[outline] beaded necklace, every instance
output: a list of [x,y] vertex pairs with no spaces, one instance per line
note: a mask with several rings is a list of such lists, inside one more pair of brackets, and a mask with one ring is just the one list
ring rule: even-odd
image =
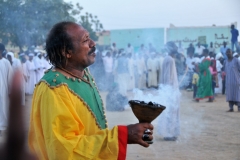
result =
[[[85,82],[90,84],[89,78],[86,73],[84,69],[84,75],[83,77],[80,77],[63,68],[61,67],[56,67],[59,69],[65,72],[74,77],[78,79],[80,79]],[[86,77],[87,79],[84,78],[84,76]]]

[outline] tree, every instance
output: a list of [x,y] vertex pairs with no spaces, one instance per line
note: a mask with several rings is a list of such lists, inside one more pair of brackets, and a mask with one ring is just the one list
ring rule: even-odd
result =
[[78,2],[76,5],[76,8],[72,10],[72,16],[73,14],[76,18],[77,23],[81,24],[86,30],[88,30],[89,33],[91,38],[95,41],[99,40],[98,39],[98,35],[97,37],[96,32],[99,32],[103,30],[103,26],[98,19],[97,16],[93,16],[93,15],[87,12],[83,16],[81,13],[83,9]]
[[[29,47],[33,45],[35,46],[43,44],[46,38],[46,36],[50,28],[56,23],[60,21],[71,21],[78,22],[74,15],[78,15],[81,13],[74,9],[74,4],[64,2],[63,0],[0,0],[0,22],[1,20],[0,29],[0,37],[5,44],[11,41],[14,46],[18,46],[21,52],[24,46]],[[92,30],[92,22],[84,21],[79,22],[90,31],[90,36],[94,35],[94,30]],[[79,4],[78,9],[82,8]],[[98,39],[95,36],[94,39]]]

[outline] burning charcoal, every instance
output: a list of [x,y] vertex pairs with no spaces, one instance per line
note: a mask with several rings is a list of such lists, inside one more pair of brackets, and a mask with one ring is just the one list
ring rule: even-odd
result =
[[149,105],[155,106],[154,105],[154,103],[150,101],[148,104]]

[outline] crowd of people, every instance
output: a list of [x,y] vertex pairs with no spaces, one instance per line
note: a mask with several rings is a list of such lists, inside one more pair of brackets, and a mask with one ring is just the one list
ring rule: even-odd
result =
[[[157,52],[155,48],[149,43],[149,47],[144,47],[143,43],[138,51],[134,51],[134,50],[130,43],[125,48],[117,48],[117,44],[113,43],[111,46],[104,50],[98,50],[97,52],[98,56],[94,65],[90,66],[90,69],[96,80],[102,87],[103,90],[112,90],[112,87],[119,85],[118,92],[121,96],[127,97],[127,92],[137,88],[142,90],[154,88],[159,88],[161,76],[163,59],[167,56],[167,52],[165,48],[161,52]],[[179,86],[180,89],[185,89],[189,91],[193,91],[193,99],[198,103],[201,99],[208,98],[208,102],[212,102],[215,101],[214,97],[218,94],[225,94],[226,83],[225,80],[225,72],[224,65],[228,59],[227,52],[229,48],[232,51],[225,41],[219,50],[214,47],[212,41],[208,47],[199,43],[195,45],[191,44],[186,48],[182,47],[181,43],[178,44],[178,53],[174,58],[177,74]],[[234,52],[232,56],[238,58],[238,52]],[[108,96],[110,99],[114,99],[112,94]],[[115,110],[124,110],[123,106]],[[114,110],[113,108],[109,108],[109,110]]]
[[[232,52],[225,41],[218,54],[211,43],[209,47],[205,47],[198,43],[196,47],[191,43],[187,49],[182,48],[181,43],[177,46],[173,41],[166,43],[164,52],[160,53],[150,44],[148,48],[142,45],[136,53],[130,43],[123,49],[118,49],[116,43],[105,50],[96,51],[96,44],[91,39],[88,32],[81,26],[73,22],[60,22],[53,26],[46,40],[46,56],[36,49],[19,54],[17,59],[14,53],[7,52],[4,45],[0,43],[0,85],[2,89],[0,97],[0,130],[5,130],[7,126],[8,95],[15,95],[9,92],[9,85],[13,72],[20,71],[22,80],[21,88],[22,96],[33,93],[32,107],[28,140],[30,149],[39,159],[126,159],[126,144],[138,144],[146,147],[150,146],[147,142],[153,140],[153,126],[148,123],[140,123],[123,126],[118,126],[108,129],[105,111],[96,83],[104,90],[108,90],[106,109],[111,111],[124,110],[122,106],[127,100],[127,92],[137,88],[144,90],[148,88],[156,88],[167,85],[173,93],[180,89],[193,90],[193,100],[197,102],[207,97],[209,102],[214,102],[216,93],[226,94],[226,99],[229,104],[229,113],[234,111],[233,105],[237,106],[240,113],[240,61],[237,53]],[[162,134],[165,140],[175,141],[179,135],[179,95],[170,97],[175,102],[166,107],[170,115],[161,126],[167,128]],[[25,100],[23,96],[20,104],[25,106]],[[114,102],[114,96],[118,97]],[[234,43],[237,51],[238,46]],[[100,81],[104,78],[104,83]]]

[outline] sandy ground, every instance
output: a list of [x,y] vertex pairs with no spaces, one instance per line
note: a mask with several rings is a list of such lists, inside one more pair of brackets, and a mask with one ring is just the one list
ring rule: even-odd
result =
[[[240,112],[237,112],[235,106],[235,112],[229,113],[225,111],[228,110],[228,104],[225,100],[225,96],[221,95],[217,95],[216,102],[210,103],[203,100],[198,103],[192,101],[192,92],[182,91],[182,98],[180,112],[181,134],[177,141],[173,142],[165,141],[158,135],[154,134],[154,142],[148,149],[138,145],[128,145],[127,152],[127,160],[160,160],[158,159],[167,160],[240,160]],[[130,108],[129,108],[122,112],[106,112],[109,125],[109,129],[116,125],[121,124],[125,125],[139,122],[133,114]],[[27,96],[27,103],[25,113],[25,118],[26,126],[29,126],[29,116],[31,100],[31,96]],[[4,135],[0,137],[0,145],[5,141],[5,135]],[[106,92],[101,92],[104,102],[106,96]],[[152,124],[156,126],[157,121],[153,121]]]

